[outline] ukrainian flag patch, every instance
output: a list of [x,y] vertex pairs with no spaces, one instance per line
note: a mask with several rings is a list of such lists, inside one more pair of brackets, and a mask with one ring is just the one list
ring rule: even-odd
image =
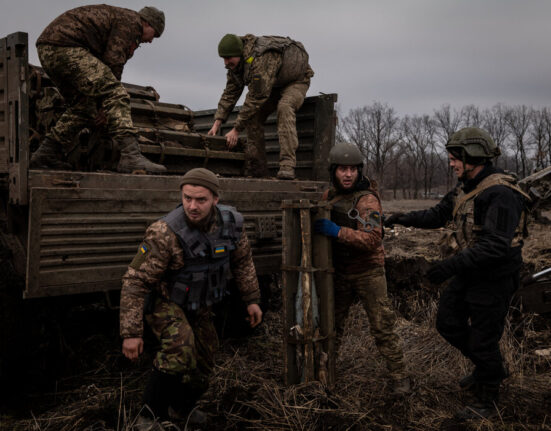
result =
[[224,253],[226,250],[225,246],[217,246],[214,251],[216,255],[217,254]]
[[142,254],[146,254],[148,250],[146,246],[145,245],[141,245],[140,248],[140,250]]

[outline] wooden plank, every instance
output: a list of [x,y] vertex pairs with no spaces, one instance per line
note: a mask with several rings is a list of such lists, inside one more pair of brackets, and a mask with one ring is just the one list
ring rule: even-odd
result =
[[191,157],[213,159],[238,160],[244,160],[245,158],[244,154],[235,152],[211,150],[206,148],[202,149],[170,147],[165,147],[164,151],[160,146],[154,145],[140,144],[140,150],[145,154],[160,154],[184,157]]

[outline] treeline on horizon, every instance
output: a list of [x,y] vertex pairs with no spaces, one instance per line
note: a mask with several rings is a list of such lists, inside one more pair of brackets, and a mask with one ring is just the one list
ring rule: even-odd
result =
[[431,115],[407,115],[400,118],[392,107],[380,102],[352,109],[346,115],[338,114],[336,142],[347,142],[357,145],[365,158],[368,176],[376,180],[380,190],[395,198],[415,198],[434,197],[442,190],[451,188],[455,181],[448,167],[448,160],[445,144],[454,132],[464,127],[481,127],[491,134],[502,155],[493,161],[496,165],[523,178],[535,171],[551,165],[551,109],[546,107],[538,109],[523,105],[508,106],[500,103],[489,109],[480,109],[474,105],[467,105],[460,109],[454,109],[445,104]]

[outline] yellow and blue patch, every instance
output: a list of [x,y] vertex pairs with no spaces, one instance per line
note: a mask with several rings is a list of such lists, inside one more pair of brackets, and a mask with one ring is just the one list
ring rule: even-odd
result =
[[146,246],[142,244],[140,247],[140,250],[142,254],[146,254],[148,250]]
[[224,246],[217,246],[214,251],[215,255],[217,254],[224,253],[226,251],[226,247]]

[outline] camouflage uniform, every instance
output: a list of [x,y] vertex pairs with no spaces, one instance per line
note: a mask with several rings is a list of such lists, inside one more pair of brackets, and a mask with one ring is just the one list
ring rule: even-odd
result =
[[110,134],[116,139],[136,133],[130,114],[130,97],[120,81],[124,65],[132,56],[134,51],[140,44],[143,30],[140,16],[136,11],[105,5],[94,5],[75,8],[64,13],[49,24],[37,40],[37,50],[42,66],[64,97],[68,108],[47,136],[60,143],[66,150],[80,130],[92,123],[99,107],[103,108],[107,121]]
[[294,168],[296,164],[296,150],[299,146],[296,128],[296,111],[301,107],[310,84],[310,78],[315,74],[308,63],[308,56],[302,44],[286,38],[276,37],[258,37],[249,34],[243,37],[243,53],[241,62],[236,70],[228,70],[226,87],[221,97],[215,116],[215,120],[225,121],[228,117],[242,93],[245,86],[248,86],[248,93],[235,123],[236,130],[241,131],[247,128],[247,141],[246,154],[250,173],[255,176],[267,176],[267,169],[264,136],[264,124],[268,116],[277,109],[277,126],[280,148],[280,166],[288,166]]
[[[151,313],[146,318],[153,332],[160,341],[161,347],[154,360],[154,368],[168,374],[181,376],[183,382],[206,380],[213,366],[213,357],[218,345],[218,338],[212,322],[210,308],[205,308],[195,312],[185,311],[179,306],[169,301],[169,284],[165,277],[167,272],[177,271],[184,266],[183,250],[176,235],[164,221],[160,220],[152,224],[147,230],[143,243],[123,278],[123,284],[121,293],[120,332],[122,338],[143,337],[143,316],[146,299],[151,292],[155,292],[156,299]],[[235,249],[230,256],[231,269],[244,302],[248,304],[259,303],[260,295],[249,243],[244,231]],[[207,232],[214,232],[221,224],[218,212],[207,225]]]
[[[376,191],[370,187],[368,180],[364,179],[359,185],[359,191],[346,194],[338,193],[335,188],[326,192],[323,198],[333,204],[332,220],[341,227],[337,239],[333,241],[333,261],[335,269],[334,287],[335,291],[335,318],[337,334],[342,335],[345,318],[354,300],[358,296],[367,314],[370,324],[370,333],[374,337],[378,350],[385,359],[391,377],[396,380],[405,378],[401,339],[395,331],[396,316],[392,309],[387,294],[387,287],[384,266],[384,251],[382,241],[382,228],[381,219],[382,209],[379,197]],[[354,207],[362,219],[373,224],[374,228],[368,233],[360,222],[349,218],[346,212]]]

